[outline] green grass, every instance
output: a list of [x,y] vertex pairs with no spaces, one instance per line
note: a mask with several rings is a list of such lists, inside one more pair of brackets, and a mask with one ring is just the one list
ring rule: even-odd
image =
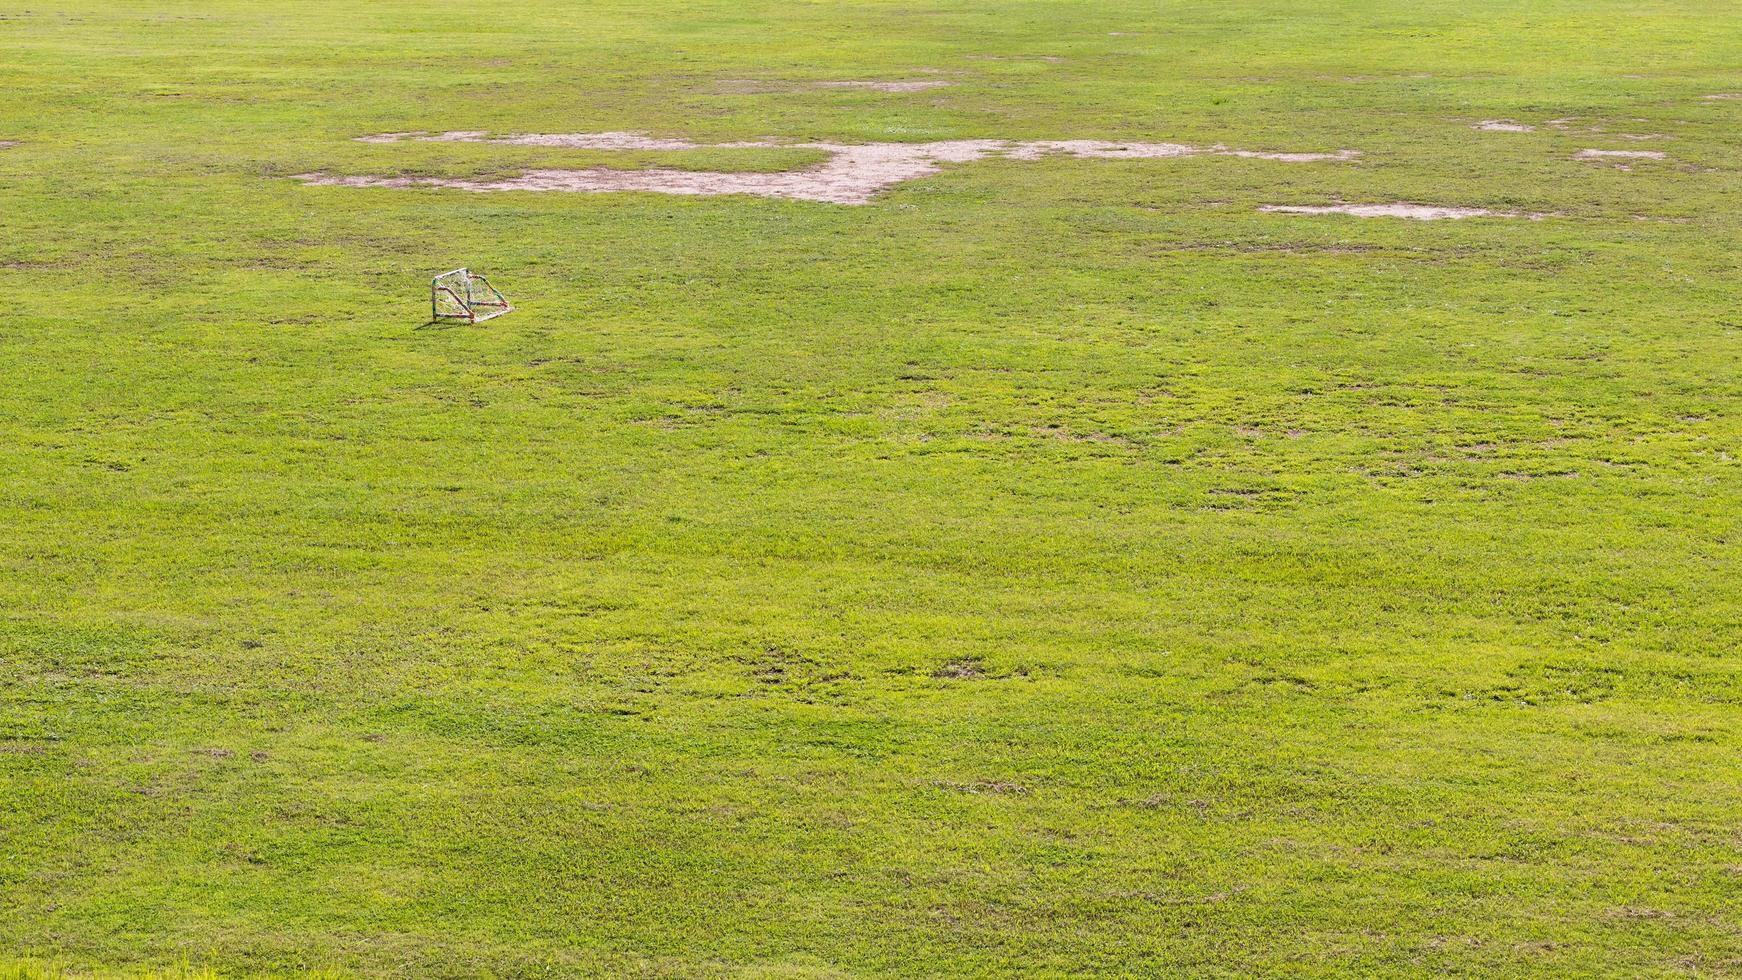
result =
[[[1,974],[673,975],[1718,975],[1742,972],[1742,624],[1742,218],[1742,102],[1702,98],[1742,90],[1742,28],[1733,5],[1686,0],[813,2],[526,3],[1,0],[0,197],[0,938]],[[629,131],[718,140],[1121,139],[1364,153],[1356,164],[1231,159],[983,161],[895,187],[864,208],[760,199],[311,188],[283,179],[302,170],[471,175],[553,165],[800,166],[803,150],[617,155],[492,146],[352,143],[374,131]],[[484,326],[422,329],[430,274],[464,264],[487,271],[520,309]],[[1432,223],[1258,214],[1259,204],[1342,201],[1475,205],[1556,217]],[[958,84],[925,93],[723,91],[717,80],[907,79],[927,67]],[[1662,149],[1630,171],[1570,160],[1581,147]],[[1474,132],[1489,117],[1539,124],[1532,134]]]

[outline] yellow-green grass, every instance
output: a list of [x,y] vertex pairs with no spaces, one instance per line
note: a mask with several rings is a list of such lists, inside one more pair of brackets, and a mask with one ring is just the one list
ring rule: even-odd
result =
[[[11,976],[327,972],[343,975],[1715,975],[1742,971],[1741,591],[1742,433],[1741,102],[1742,27],[1730,4],[1674,2],[774,2],[457,4],[0,0],[0,191],[0,948]],[[571,164],[746,169],[812,164],[804,150],[612,154],[464,144],[356,144],[354,136],[401,131],[640,132],[703,142],[1105,138],[1363,154],[1357,162],[1298,164],[1246,159],[980,161],[892,188],[866,207],[761,199],[303,187],[296,172],[476,175]],[[425,328],[428,276],[463,264],[487,272],[519,309],[486,325]],[[1433,222],[1262,214],[1260,204],[1454,204],[1553,217]],[[814,88],[814,80],[927,78],[955,84],[915,94]],[[1571,159],[1580,148],[1663,150],[1629,170]],[[1477,132],[1484,118],[1534,124],[1532,133]]]

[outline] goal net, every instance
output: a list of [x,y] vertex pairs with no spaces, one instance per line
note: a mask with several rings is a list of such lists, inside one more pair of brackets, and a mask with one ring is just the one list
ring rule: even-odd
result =
[[436,275],[431,281],[432,320],[455,319],[476,323],[510,312],[512,308],[502,293],[488,283],[485,277],[463,268]]

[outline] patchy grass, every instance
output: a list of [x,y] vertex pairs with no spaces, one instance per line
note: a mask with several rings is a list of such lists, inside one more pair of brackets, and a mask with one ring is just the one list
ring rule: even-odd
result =
[[[11,300],[0,343],[0,944],[13,976],[304,972],[352,975],[1660,974],[1742,972],[1739,591],[1742,413],[1738,150],[1742,29],[1699,3],[1084,2],[521,4],[482,15],[460,3],[1,2],[0,287]],[[548,165],[802,167],[779,151],[606,154],[459,144],[354,144],[364,133],[465,129],[539,133],[638,130],[705,141],[1096,139],[1363,153],[1355,162],[1293,164],[1241,159],[979,161],[896,186],[861,208],[763,199],[319,189],[285,179],[309,168],[477,175]],[[486,326],[425,329],[428,275],[462,264],[488,272],[518,308]],[[1259,212],[1259,206],[1403,203],[1551,216],[1541,220],[1406,221]],[[930,79],[954,83],[931,91],[735,90],[721,80]],[[1667,156],[1621,168],[1574,155],[1644,146]]]

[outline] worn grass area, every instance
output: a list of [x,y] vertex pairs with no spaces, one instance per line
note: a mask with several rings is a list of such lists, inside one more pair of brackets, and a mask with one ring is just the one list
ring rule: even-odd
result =
[[339,142],[275,167],[276,172],[294,174],[316,171],[345,175],[419,176],[466,179],[512,176],[534,168],[605,168],[634,170],[656,167],[684,170],[739,172],[778,172],[818,165],[829,158],[825,151],[798,148],[754,149],[703,149],[659,152],[556,149],[526,146],[406,141],[387,145],[354,146]]
[[[475,3],[0,0],[0,229],[0,893],[0,975],[325,971],[362,975],[1470,974],[1637,975],[1742,972],[1742,660],[1738,660],[1742,415],[1742,99],[1742,39],[1734,5],[1693,0],[1085,2],[527,3],[485,13]],[[471,174],[609,157],[529,148],[350,142],[368,132],[454,129],[529,132],[636,130],[706,140],[1131,139],[1364,153],[1354,164],[1232,159],[983,161],[899,186],[863,208],[754,199],[305,188],[284,178],[303,169]],[[520,309],[485,326],[422,330],[428,275],[463,263],[490,273]],[[1259,204],[1448,204],[1555,216],[1434,222],[1257,213]],[[751,151],[635,155],[626,165],[785,167]],[[914,94],[816,88],[801,81],[934,77],[957,84]],[[1663,150],[1666,161],[1575,162],[1581,148]],[[1485,118],[1536,125],[1534,133],[1475,131]]]

